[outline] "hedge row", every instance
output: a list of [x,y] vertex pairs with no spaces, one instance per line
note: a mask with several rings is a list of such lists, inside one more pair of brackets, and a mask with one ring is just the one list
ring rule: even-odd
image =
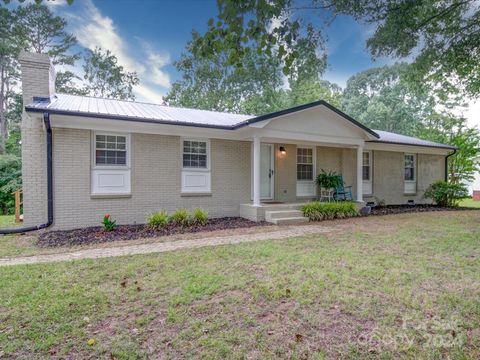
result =
[[312,221],[318,221],[338,218],[338,219],[358,216],[358,211],[355,202],[322,202],[315,201],[306,204],[302,206],[303,215],[307,217]]

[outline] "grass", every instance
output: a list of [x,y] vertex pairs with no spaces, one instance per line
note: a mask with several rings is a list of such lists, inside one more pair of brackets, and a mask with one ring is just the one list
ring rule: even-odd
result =
[[479,208],[480,208],[480,201],[475,201],[471,198],[467,198],[469,199],[465,199],[460,202],[460,206],[468,207]]
[[0,215],[0,228],[6,228],[16,226],[18,226],[19,225],[15,223],[15,216],[13,215]]
[[463,359],[480,357],[480,211],[406,214],[393,216],[350,219],[342,222],[332,222],[337,231],[322,235],[129,257],[0,268],[0,357],[33,358],[57,357],[134,359],[139,358],[187,358],[196,357],[208,359],[239,358],[315,358],[440,358]]

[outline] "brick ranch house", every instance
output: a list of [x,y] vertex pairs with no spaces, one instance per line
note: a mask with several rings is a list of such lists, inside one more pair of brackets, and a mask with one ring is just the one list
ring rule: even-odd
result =
[[313,180],[322,169],[342,174],[345,184],[353,186],[353,198],[360,203],[381,199],[390,204],[422,203],[424,190],[433,182],[444,179],[447,156],[456,150],[450,146],[387,132],[369,129],[324,101],[320,101],[261,116],[250,116],[73,95],[56,94],[54,87],[55,72],[47,56],[42,54],[23,53],[20,60],[21,65],[24,108],[22,122],[22,140],[24,211],[25,226],[43,224],[51,229],[67,229],[98,225],[103,215],[108,212],[121,224],[143,223],[147,214],[162,209],[169,211],[179,208],[203,207],[212,217],[241,216],[257,221],[263,220],[269,209],[288,210],[305,201],[316,198],[318,189]]

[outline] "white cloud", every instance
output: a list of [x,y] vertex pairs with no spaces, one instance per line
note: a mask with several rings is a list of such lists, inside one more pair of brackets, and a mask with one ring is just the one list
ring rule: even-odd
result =
[[161,102],[162,96],[171,84],[169,75],[163,68],[170,63],[170,57],[168,53],[162,54],[154,50],[153,47],[143,40],[131,44],[121,36],[119,30],[114,22],[110,17],[103,15],[95,5],[92,0],[86,0],[82,2],[73,4],[78,6],[75,12],[68,10],[74,10],[69,8],[62,8],[65,12],[63,15],[68,18],[69,24],[73,33],[77,38],[79,44],[86,48],[93,50],[97,47],[110,50],[117,58],[119,64],[123,66],[129,72],[135,71],[138,75],[140,79],[140,84],[133,89],[139,100],[145,100],[155,102]]

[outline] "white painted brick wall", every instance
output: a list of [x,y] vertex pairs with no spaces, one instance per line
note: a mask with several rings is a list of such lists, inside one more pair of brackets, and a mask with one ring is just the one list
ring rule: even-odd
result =
[[208,211],[211,217],[239,216],[239,205],[250,201],[250,142],[211,139],[212,196],[181,197],[181,154],[180,137],[132,133],[131,138],[131,198],[121,198],[99,199],[90,197],[91,146],[91,133],[87,130],[65,129],[54,129],[54,207],[55,219],[53,229],[65,229],[99,225],[104,214],[109,213],[120,224],[143,223],[149,213],[163,209],[171,212],[179,208],[186,208],[192,210],[197,207],[201,207]]

